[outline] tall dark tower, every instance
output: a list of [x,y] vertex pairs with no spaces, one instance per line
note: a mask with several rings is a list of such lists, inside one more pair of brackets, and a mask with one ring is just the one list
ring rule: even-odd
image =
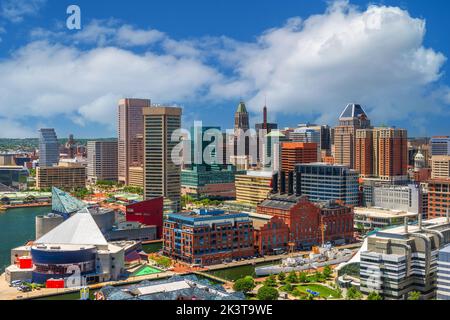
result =
[[264,105],[263,110],[263,129],[266,129],[267,131],[267,109],[266,105]]

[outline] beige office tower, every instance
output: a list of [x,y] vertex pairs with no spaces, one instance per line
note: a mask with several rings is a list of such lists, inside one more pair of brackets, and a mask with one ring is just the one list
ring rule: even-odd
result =
[[181,173],[181,166],[173,161],[172,156],[172,151],[180,142],[171,140],[174,131],[181,128],[181,118],[182,112],[181,108],[155,106],[143,109],[144,121],[144,194],[145,199],[149,199],[162,196],[164,197],[164,207],[165,211],[179,212],[181,208],[181,183],[180,179]]
[[431,178],[434,179],[450,179],[450,156],[449,156],[443,155],[445,156],[432,156],[432,171]]
[[87,141],[87,156],[88,160],[87,173],[88,181],[95,183],[95,182],[100,181],[117,181],[118,173],[117,174],[118,166],[118,145],[117,141]]
[[353,169],[356,167],[356,130],[370,128],[370,121],[367,116],[367,115],[361,106],[357,104],[348,104],[339,117],[339,125],[334,130],[334,160],[336,164],[342,164],[348,166]]
[[147,108],[151,107],[151,101],[148,99],[120,99],[118,106],[118,181],[128,185],[129,183],[129,167],[142,167],[144,159],[143,124],[143,108]]

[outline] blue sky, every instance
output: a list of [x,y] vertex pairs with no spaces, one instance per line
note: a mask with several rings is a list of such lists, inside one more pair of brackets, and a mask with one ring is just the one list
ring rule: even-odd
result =
[[[198,0],[194,1],[126,1],[0,0],[0,128],[0,137],[33,136],[40,126],[55,127],[59,136],[67,136],[70,132],[82,138],[115,136],[115,103],[118,98],[127,96],[151,98],[155,103],[181,105],[184,109],[184,126],[189,127],[193,120],[201,120],[207,125],[232,126],[234,112],[240,97],[247,102],[254,122],[259,121],[262,104],[266,98],[271,120],[285,127],[308,121],[334,124],[346,103],[355,102],[362,104],[375,124],[384,124],[407,128],[412,136],[448,134],[450,95],[447,58],[450,50],[446,35],[450,29],[448,15],[450,5],[446,0],[420,1],[323,1],[319,0],[283,1]],[[69,4],[79,4],[82,14],[82,31],[65,29],[66,9]]]

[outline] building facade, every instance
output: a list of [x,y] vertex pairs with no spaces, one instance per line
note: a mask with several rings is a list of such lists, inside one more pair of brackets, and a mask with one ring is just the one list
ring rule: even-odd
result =
[[235,180],[236,171],[235,167],[230,165],[225,167],[221,166],[214,167],[202,165],[193,165],[191,169],[183,169],[181,172],[181,193],[184,195],[188,195],[198,199],[206,197],[211,198],[230,199],[236,197]]
[[144,160],[144,141],[143,139],[144,131],[143,108],[147,108],[151,107],[151,101],[148,99],[120,99],[118,105],[118,180],[127,185],[129,184],[129,167],[142,167]]
[[428,217],[431,218],[444,217],[449,213],[450,209],[450,179],[433,179],[428,182]]
[[431,138],[430,142],[431,148],[431,156],[449,156],[450,154],[450,137],[448,136],[436,136]]
[[50,128],[43,128],[39,130],[39,167],[49,167],[57,165],[59,161],[59,145],[56,134],[54,129]]
[[442,155],[438,156],[432,156],[431,160],[432,164],[432,168],[431,177],[433,179],[450,179],[450,156],[446,155]]
[[247,174],[239,174],[235,176],[236,200],[238,202],[249,204],[255,206],[267,198],[269,193],[272,189],[271,185],[272,179],[272,171],[247,171]]
[[318,145],[315,143],[293,142],[283,142],[281,145],[281,170],[286,174],[294,171],[295,165],[300,164],[314,163],[318,161],[318,154],[317,149]]
[[358,205],[359,201],[359,187],[358,180],[359,176],[357,172],[344,165],[333,165],[322,163],[314,163],[310,164],[302,164],[296,165],[296,169],[294,185],[295,193],[301,195],[306,195],[311,202],[320,202],[332,200],[339,200],[348,205]]
[[55,187],[66,190],[73,190],[83,188],[86,186],[86,180],[87,176],[86,171],[86,167],[78,165],[72,165],[70,166],[42,167],[38,167],[36,170],[36,187],[39,189],[45,189]]
[[181,108],[157,106],[159,107],[144,108],[144,165],[144,198],[149,199],[164,196],[165,210],[169,211],[178,212],[181,208],[181,168],[180,164],[176,164],[172,158],[172,152],[180,141],[172,141],[172,134],[177,130],[181,128],[181,116],[182,112]]
[[409,292],[416,291],[421,293],[423,299],[432,299],[436,297],[438,265],[438,258],[439,250],[450,240],[450,222],[445,218],[426,220],[423,224],[420,219],[418,225],[410,226],[406,220],[405,226],[379,231],[367,238],[367,249],[360,253],[361,262],[360,269],[361,291],[366,294],[377,292],[386,299],[401,300],[407,300]]
[[92,182],[103,181],[118,181],[118,141],[87,141],[87,151],[88,159],[87,174],[88,180]]
[[370,128],[370,122],[363,108],[358,104],[348,104],[339,117],[339,125],[333,129],[334,155],[335,163],[345,165],[352,169],[356,167],[356,157],[355,153],[356,149],[356,130]]
[[23,167],[19,166],[0,166],[0,184],[8,187],[13,189],[22,191],[27,189],[27,179],[29,175],[28,170]]
[[253,232],[253,226],[248,214],[242,213],[226,213],[223,211],[208,211],[203,209],[196,212],[191,213],[169,214],[167,218],[164,222],[163,239],[163,253],[172,258],[193,264],[204,265],[214,264],[237,258],[250,257],[254,255]]

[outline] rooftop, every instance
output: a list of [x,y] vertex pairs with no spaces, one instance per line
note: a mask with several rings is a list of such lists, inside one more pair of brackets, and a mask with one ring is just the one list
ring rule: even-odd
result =
[[412,217],[416,218],[419,214],[404,211],[396,210],[392,210],[374,207],[370,208],[360,207],[355,207],[354,210],[355,214],[361,214],[366,215],[370,217],[389,218],[400,217]]
[[66,220],[37,240],[33,243],[38,244],[79,245],[95,245],[106,246],[107,242],[92,216],[88,209],[84,208],[71,217]]
[[71,214],[76,212],[82,209],[87,207],[87,204],[80,200],[61,190],[55,187],[52,187],[52,212],[56,213],[65,214]]
[[368,117],[361,105],[357,104],[348,104],[345,108],[341,114],[339,118],[342,119],[349,119],[358,118],[362,116]]

